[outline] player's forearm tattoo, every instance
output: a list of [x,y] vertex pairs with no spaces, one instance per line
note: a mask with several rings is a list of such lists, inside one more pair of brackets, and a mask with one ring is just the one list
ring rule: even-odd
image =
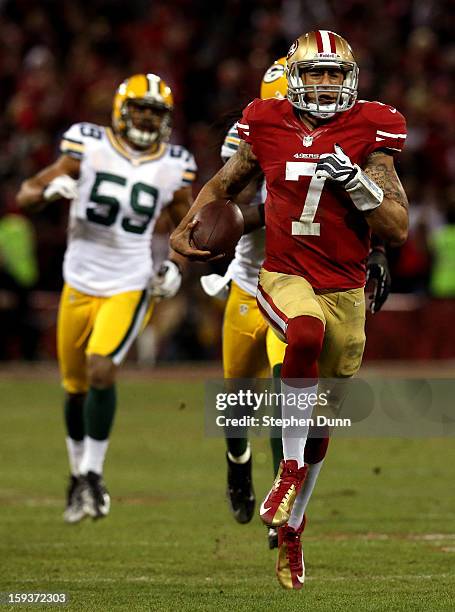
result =
[[232,156],[218,173],[217,177],[220,186],[228,196],[234,196],[244,189],[251,180],[261,172],[261,170],[257,160],[252,153],[249,145],[242,141],[236,154]]
[[383,190],[385,197],[396,202],[401,206],[406,209],[409,207],[408,200],[400,181],[394,169],[389,167],[386,163],[377,159],[379,156],[378,154],[374,160],[374,153],[369,157],[369,162],[364,170],[367,175]]

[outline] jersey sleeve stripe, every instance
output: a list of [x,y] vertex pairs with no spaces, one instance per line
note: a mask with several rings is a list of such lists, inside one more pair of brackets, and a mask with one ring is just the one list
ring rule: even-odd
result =
[[84,145],[81,143],[77,143],[73,141],[66,139],[62,140],[62,141],[60,146],[61,150],[65,149],[80,153],[84,152]]
[[225,143],[239,144],[241,140],[240,138],[236,137],[227,136],[225,139]]
[[60,150],[60,152],[65,155],[67,155],[78,160],[82,160],[83,156],[83,152],[79,152],[72,149],[63,147],[61,145]]
[[224,146],[232,150],[237,151],[239,147],[239,145],[238,144],[230,143],[225,142],[223,146]]
[[73,158],[78,160],[82,160],[83,159],[83,155],[82,153],[78,153],[70,150],[60,149],[61,153],[69,156]]
[[247,124],[241,124],[239,121],[236,125],[244,130],[249,130],[249,125]]
[[377,130],[376,134],[379,136],[384,136],[394,138],[401,138],[406,139],[407,135],[408,134],[395,134],[379,130]]
[[82,147],[84,143],[81,141],[76,140],[72,138],[66,137],[68,136],[63,136],[62,141],[67,141],[72,143],[82,145]]
[[197,174],[195,173],[197,172],[189,171],[185,171],[182,176],[181,180],[183,184],[188,185],[192,184],[196,179]]

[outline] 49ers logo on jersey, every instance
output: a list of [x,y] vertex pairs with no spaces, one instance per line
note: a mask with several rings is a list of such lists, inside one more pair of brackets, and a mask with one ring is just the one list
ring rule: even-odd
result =
[[320,155],[321,154],[303,153],[299,152],[301,153],[296,153],[292,156],[297,159],[315,159],[315,160],[319,159]]

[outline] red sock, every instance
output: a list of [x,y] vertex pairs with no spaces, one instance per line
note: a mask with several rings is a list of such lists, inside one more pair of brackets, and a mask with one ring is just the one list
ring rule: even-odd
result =
[[[324,325],[318,318],[310,316],[304,315],[289,320],[286,337],[287,341],[287,346],[281,373],[282,379],[318,379],[318,366],[317,362],[322,348],[324,333]],[[292,387],[294,381],[288,382]]]
[[312,464],[318,463],[323,460],[326,455],[329,442],[329,429],[326,425],[321,427],[313,426],[315,427],[310,427],[307,441],[305,446],[304,455],[305,463]]

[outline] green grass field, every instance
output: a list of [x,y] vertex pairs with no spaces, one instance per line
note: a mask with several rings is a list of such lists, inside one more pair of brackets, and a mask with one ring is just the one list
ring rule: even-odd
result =
[[[0,487],[0,517],[1,551],[0,591],[39,592],[68,592],[71,602],[65,609],[86,611],[137,610],[320,611],[455,610],[455,493],[454,480],[455,448],[452,440],[334,440],[308,512],[309,518],[305,536],[307,583],[301,592],[282,591],[274,576],[275,552],[267,549],[266,530],[257,517],[248,526],[237,525],[228,513],[224,497],[225,475],[223,440],[204,436],[203,385],[182,381],[122,382],[119,387],[120,406],[104,475],[113,497],[112,513],[106,520],[69,526],[62,523],[63,495],[67,472],[59,385],[51,381],[0,381],[1,474]],[[256,494],[259,500],[271,484],[272,472],[267,440],[253,440]],[[36,604],[28,609],[50,609]]]

